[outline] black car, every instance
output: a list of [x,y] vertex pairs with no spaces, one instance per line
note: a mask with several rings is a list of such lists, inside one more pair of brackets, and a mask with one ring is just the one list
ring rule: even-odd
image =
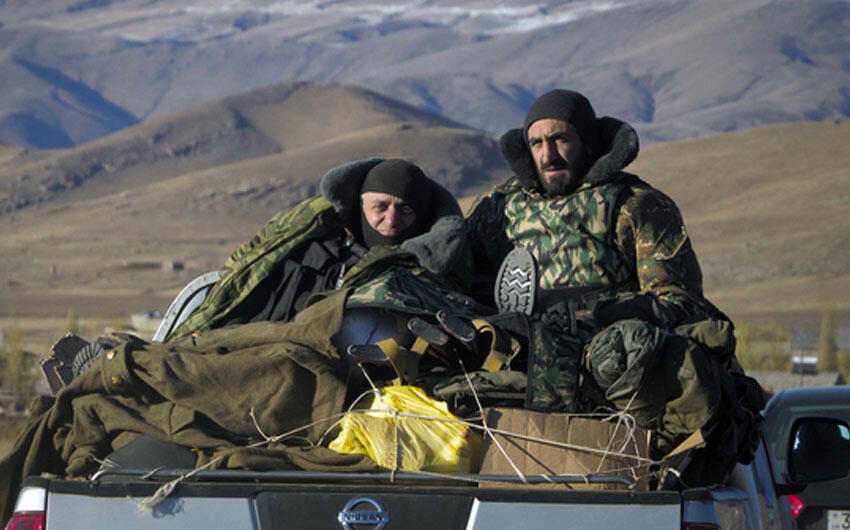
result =
[[[818,466],[828,475],[844,477],[838,479],[812,483],[797,493],[789,494],[788,500],[799,528],[809,530],[850,530],[850,479],[845,468],[847,458],[842,456],[850,450],[850,429],[843,425],[836,424],[830,429],[817,432],[816,436],[824,440],[831,436],[836,440],[828,445],[837,449],[816,456]],[[850,386],[842,386],[798,388],[782,391],[773,396],[764,410],[766,437],[773,450],[778,474],[792,483],[793,469],[789,469],[788,455],[777,449],[786,446],[794,425],[801,418],[835,418],[850,422]]]

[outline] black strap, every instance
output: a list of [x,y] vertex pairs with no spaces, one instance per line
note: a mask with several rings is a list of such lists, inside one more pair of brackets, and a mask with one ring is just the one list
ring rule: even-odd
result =
[[631,278],[614,284],[571,287],[561,287],[549,289],[540,289],[537,294],[538,307],[544,308],[555,305],[561,302],[577,306],[577,309],[589,309],[599,300],[612,297],[621,292],[627,291],[632,292],[637,291]]

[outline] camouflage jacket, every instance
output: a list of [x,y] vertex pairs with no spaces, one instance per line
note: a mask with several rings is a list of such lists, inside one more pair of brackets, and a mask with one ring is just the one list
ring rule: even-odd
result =
[[[321,195],[275,215],[253,238],[230,255],[224,266],[226,273],[212,288],[201,306],[169,336],[168,340],[206,329],[216,328],[229,321],[240,311],[240,304],[270,275],[275,274],[277,266],[305,242],[337,234],[346,227],[359,222],[359,190],[367,172],[383,159],[375,158],[345,164],[326,173],[320,182]],[[375,280],[382,272],[397,266],[411,270],[411,274],[425,274],[433,281],[453,287],[454,274],[461,274],[459,260],[466,243],[463,217],[459,206],[449,191],[433,181],[432,205],[429,212],[430,228],[426,233],[409,239],[397,246],[372,248],[350,268],[346,268],[339,286],[354,287]]]
[[627,124],[610,118],[601,118],[607,149],[592,166],[578,190],[567,196],[548,198],[541,193],[535,167],[520,130],[509,131],[502,139],[500,148],[517,175],[477,201],[471,209],[467,224],[469,231],[475,270],[479,274],[493,277],[505,255],[516,246],[526,247],[532,254],[538,266],[538,286],[543,294],[553,289],[593,290],[650,294],[653,300],[654,321],[668,326],[676,323],[704,305],[701,271],[678,207],[670,198],[637,177],[622,171],[636,156],[638,151],[637,133]]

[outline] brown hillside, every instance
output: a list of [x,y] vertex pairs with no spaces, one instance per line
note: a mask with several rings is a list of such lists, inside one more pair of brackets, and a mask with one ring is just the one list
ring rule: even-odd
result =
[[[450,122],[362,89],[332,84],[286,83],[254,90],[146,122],[74,149],[51,152],[21,152],[17,155],[0,153],[4,160],[0,168],[0,214],[36,204],[65,203],[123,192],[188,173],[279,153],[286,154],[323,147],[328,154],[313,160],[340,161],[333,151],[337,141],[349,142],[345,137],[384,127],[405,127],[421,130],[433,127],[448,127],[468,131]],[[385,129],[379,143],[369,146],[368,152],[385,143],[397,143],[392,129]],[[454,168],[440,167],[449,180],[462,181]],[[260,178],[289,177],[278,166],[272,174],[262,174]]]
[[730,314],[760,320],[775,320],[790,326],[795,323],[818,327],[822,311],[829,306],[840,310],[843,317],[839,325],[850,326],[850,219],[846,216],[850,203],[850,181],[847,174],[847,147],[850,143],[850,120],[840,120],[767,126],[715,136],[710,138],[652,146],[642,153],[631,169],[670,194],[680,204],[703,267],[707,294]]

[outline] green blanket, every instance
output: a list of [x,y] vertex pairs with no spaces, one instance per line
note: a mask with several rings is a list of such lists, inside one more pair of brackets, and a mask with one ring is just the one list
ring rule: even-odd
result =
[[[167,344],[147,343],[132,336],[120,342],[55,397],[42,396],[36,400],[29,421],[11,453],[0,460],[0,513],[8,519],[22,477],[47,473],[65,477],[82,477],[96,470],[103,456],[143,434],[193,448],[198,454],[197,464],[221,468],[341,470],[378,470],[368,457],[341,455],[317,444],[335,422],[345,408],[347,367],[331,343],[329,330],[340,329],[346,292],[341,291],[305,309],[291,324],[263,322],[191,335]],[[266,437],[289,435],[273,443],[266,443]]]

